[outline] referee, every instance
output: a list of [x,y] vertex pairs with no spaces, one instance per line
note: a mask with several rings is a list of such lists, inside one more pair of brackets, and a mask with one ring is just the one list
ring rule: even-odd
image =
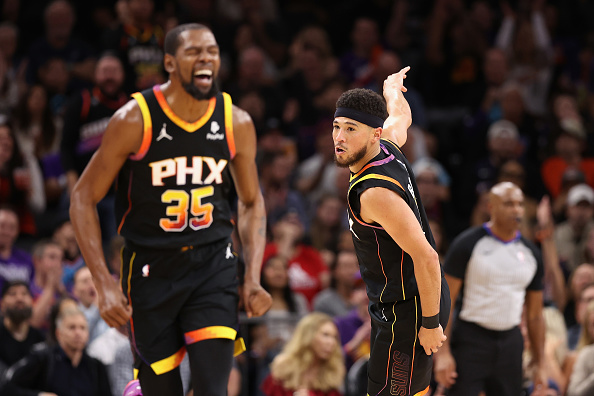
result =
[[450,326],[446,334],[448,338],[436,355],[435,377],[438,382],[450,389],[449,396],[477,395],[484,390],[487,396],[516,396],[521,393],[523,374],[522,366],[523,338],[520,328],[524,304],[526,308],[526,323],[536,370],[533,379],[536,390],[545,391],[547,380],[544,367],[543,275],[544,271],[541,255],[536,246],[521,236],[519,229],[524,210],[522,192],[514,183],[502,182],[491,188],[489,196],[490,221],[481,226],[470,228],[458,236],[453,242],[447,254],[444,265],[445,275],[450,288],[452,305],[456,304],[457,295],[462,294],[461,305],[456,320],[452,322],[455,311],[453,305],[450,315]]

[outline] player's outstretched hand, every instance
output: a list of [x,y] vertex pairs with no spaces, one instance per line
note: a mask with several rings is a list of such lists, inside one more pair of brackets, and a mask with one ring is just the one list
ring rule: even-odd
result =
[[100,314],[106,323],[111,327],[118,327],[126,324],[129,320],[132,313],[132,309],[116,281],[110,278],[103,284],[97,287],[98,297],[98,303]]
[[440,325],[439,327],[432,329],[428,329],[421,327],[418,334],[420,343],[423,347],[427,355],[429,356],[438,351],[438,350],[443,344],[443,342],[448,338],[444,335],[442,326]]
[[392,101],[397,99],[403,95],[399,92],[407,92],[407,89],[404,85],[404,80],[407,76],[406,73],[410,70],[410,66],[406,66],[398,72],[390,75],[384,80],[383,89],[383,93],[387,103],[391,103]]
[[272,304],[272,297],[259,283],[245,281],[243,288],[243,300],[246,313],[249,318],[260,316],[266,313]]

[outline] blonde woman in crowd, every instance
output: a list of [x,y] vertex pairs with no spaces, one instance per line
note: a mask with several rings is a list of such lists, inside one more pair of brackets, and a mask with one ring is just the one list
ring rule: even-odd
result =
[[322,313],[315,312],[305,316],[298,324],[293,336],[285,346],[282,351],[273,361],[271,365],[271,373],[264,381],[261,387],[264,394],[268,396],[340,396],[344,381],[345,367],[338,331],[330,316]]
[[578,354],[576,362],[574,365],[567,392],[567,396],[586,396],[594,394],[594,301],[588,304],[583,323],[582,333],[578,345]]

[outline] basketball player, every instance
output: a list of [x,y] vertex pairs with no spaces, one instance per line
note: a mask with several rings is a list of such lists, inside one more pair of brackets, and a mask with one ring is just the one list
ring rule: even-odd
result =
[[403,84],[408,67],[388,77],[384,83],[384,99],[372,91],[364,89],[355,89],[344,92],[338,100],[333,125],[333,137],[335,148],[335,162],[340,166],[349,168],[351,173],[348,201],[349,225],[370,301],[369,311],[372,320],[371,351],[368,366],[368,395],[422,395],[428,392],[432,367],[432,353],[436,352],[446,338],[443,333],[449,314],[449,291],[441,268],[431,232],[410,165],[399,148],[406,142],[408,128],[411,123],[410,108],[402,93],[406,91]]
[[[114,114],[107,128],[101,145],[74,188],[70,213],[84,258],[92,273],[98,291],[101,316],[113,328],[129,322],[131,343],[137,356],[137,372],[144,395],[183,395],[178,366],[187,350],[190,360],[194,395],[225,395],[233,357],[237,323],[237,258],[233,251],[230,237],[233,227],[231,220],[230,193],[233,183],[238,197],[238,229],[246,265],[243,302],[248,316],[261,316],[271,306],[271,296],[258,284],[265,239],[265,212],[255,164],[256,136],[252,120],[246,112],[232,105],[230,96],[218,90],[216,80],[220,66],[219,48],[213,33],[202,24],[184,24],[173,29],[166,35],[164,64],[170,79],[164,84],[133,95],[132,99]],[[122,255],[121,289],[109,273],[101,247],[100,233],[95,207],[108,190],[117,175],[116,212],[119,233],[126,239]]]

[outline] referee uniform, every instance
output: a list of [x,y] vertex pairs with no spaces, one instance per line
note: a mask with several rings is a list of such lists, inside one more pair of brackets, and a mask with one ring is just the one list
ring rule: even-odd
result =
[[519,231],[513,239],[505,241],[500,239],[492,233],[487,224],[464,231],[454,240],[446,256],[444,270],[448,275],[462,280],[461,300],[457,308],[459,312],[452,329],[451,350],[456,363],[458,376],[448,395],[477,395],[483,389],[488,395],[519,395],[522,388],[522,368],[523,338],[519,327],[527,290],[538,291],[543,289],[543,276],[544,272],[541,254],[534,244],[522,237]]

